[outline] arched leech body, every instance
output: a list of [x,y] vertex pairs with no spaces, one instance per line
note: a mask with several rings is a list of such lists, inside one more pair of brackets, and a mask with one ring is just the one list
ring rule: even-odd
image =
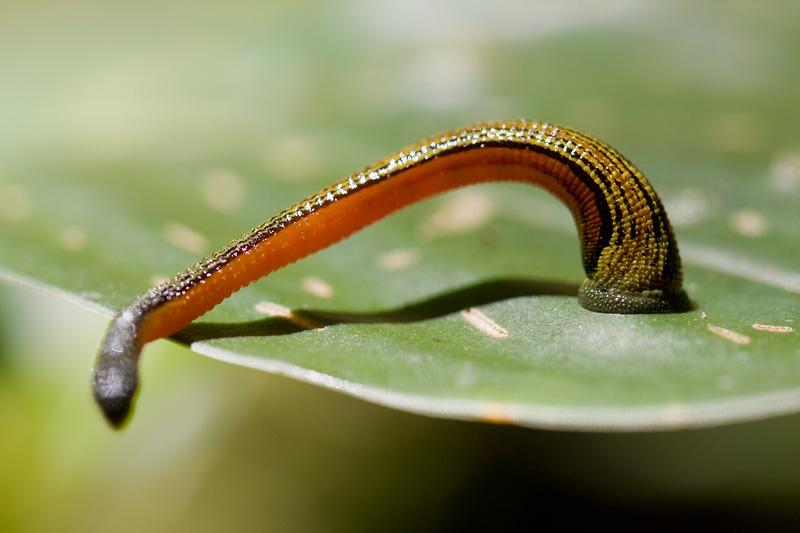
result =
[[586,278],[579,290],[579,302],[589,310],[610,313],[653,313],[685,310],[690,305],[681,285],[680,259],[673,232],[660,200],[642,173],[612,148],[591,137],[568,128],[527,121],[478,124],[420,142],[321,191],[286,210],[213,255],[135,299],[115,317],[102,344],[94,372],[94,394],[109,421],[117,427],[126,419],[138,382],[138,356],[145,343],[174,334],[239,289],[276,270],[328,246],[403,207],[442,192],[472,184],[497,181],[523,182],[543,187],[562,200],[573,214],[578,230]]

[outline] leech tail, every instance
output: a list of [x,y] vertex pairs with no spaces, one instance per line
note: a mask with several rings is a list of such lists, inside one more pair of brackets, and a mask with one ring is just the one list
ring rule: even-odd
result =
[[125,310],[115,318],[107,332],[98,355],[93,374],[93,394],[105,417],[114,428],[118,429],[123,426],[131,411],[135,394],[138,388],[138,361],[142,346],[138,339],[137,319],[131,311]]

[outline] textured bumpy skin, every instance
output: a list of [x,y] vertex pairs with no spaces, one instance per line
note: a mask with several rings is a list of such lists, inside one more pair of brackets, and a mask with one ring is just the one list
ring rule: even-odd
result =
[[641,172],[611,147],[589,136],[567,128],[529,121],[478,124],[422,141],[323,190],[284,211],[215,254],[137,298],[113,320],[100,351],[94,373],[94,394],[109,421],[117,428],[126,419],[138,384],[137,360],[143,344],[175,333],[242,287],[278,269],[341,240],[356,231],[409,204],[458,187],[492,181],[518,181],[543,187],[562,200],[572,212],[580,236],[583,264],[587,276],[577,295],[584,308],[603,313],[655,313],[684,311],[691,305],[682,288],[680,259],[673,232],[659,198]]

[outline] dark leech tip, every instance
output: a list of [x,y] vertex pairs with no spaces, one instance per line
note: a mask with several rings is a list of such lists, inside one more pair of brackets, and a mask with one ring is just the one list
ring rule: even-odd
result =
[[127,419],[131,409],[132,397],[112,397],[110,398],[98,398],[97,400],[105,417],[114,429],[121,429]]
[[120,429],[127,420],[131,410],[138,383],[135,367],[131,370],[131,365],[126,361],[121,364],[117,361],[113,361],[111,365],[104,365],[96,371],[93,390],[95,399],[109,423],[116,429]]

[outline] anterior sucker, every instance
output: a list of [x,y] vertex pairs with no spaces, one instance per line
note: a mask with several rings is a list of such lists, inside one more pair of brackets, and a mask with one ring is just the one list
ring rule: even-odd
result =
[[589,310],[607,313],[654,313],[683,311],[691,306],[682,286],[680,257],[674,235],[661,201],[641,172],[609,146],[585,134],[564,127],[523,120],[477,124],[419,142],[299,202],[201,262],[136,298],[113,319],[99,352],[93,378],[94,395],[110,423],[118,428],[127,418],[138,383],[138,359],[143,344],[176,333],[236,291],[271,272],[329,246],[404,206],[458,187],[485,182],[516,181],[541,186],[562,200],[573,214],[580,238],[583,265],[587,275],[578,292],[579,303]]

